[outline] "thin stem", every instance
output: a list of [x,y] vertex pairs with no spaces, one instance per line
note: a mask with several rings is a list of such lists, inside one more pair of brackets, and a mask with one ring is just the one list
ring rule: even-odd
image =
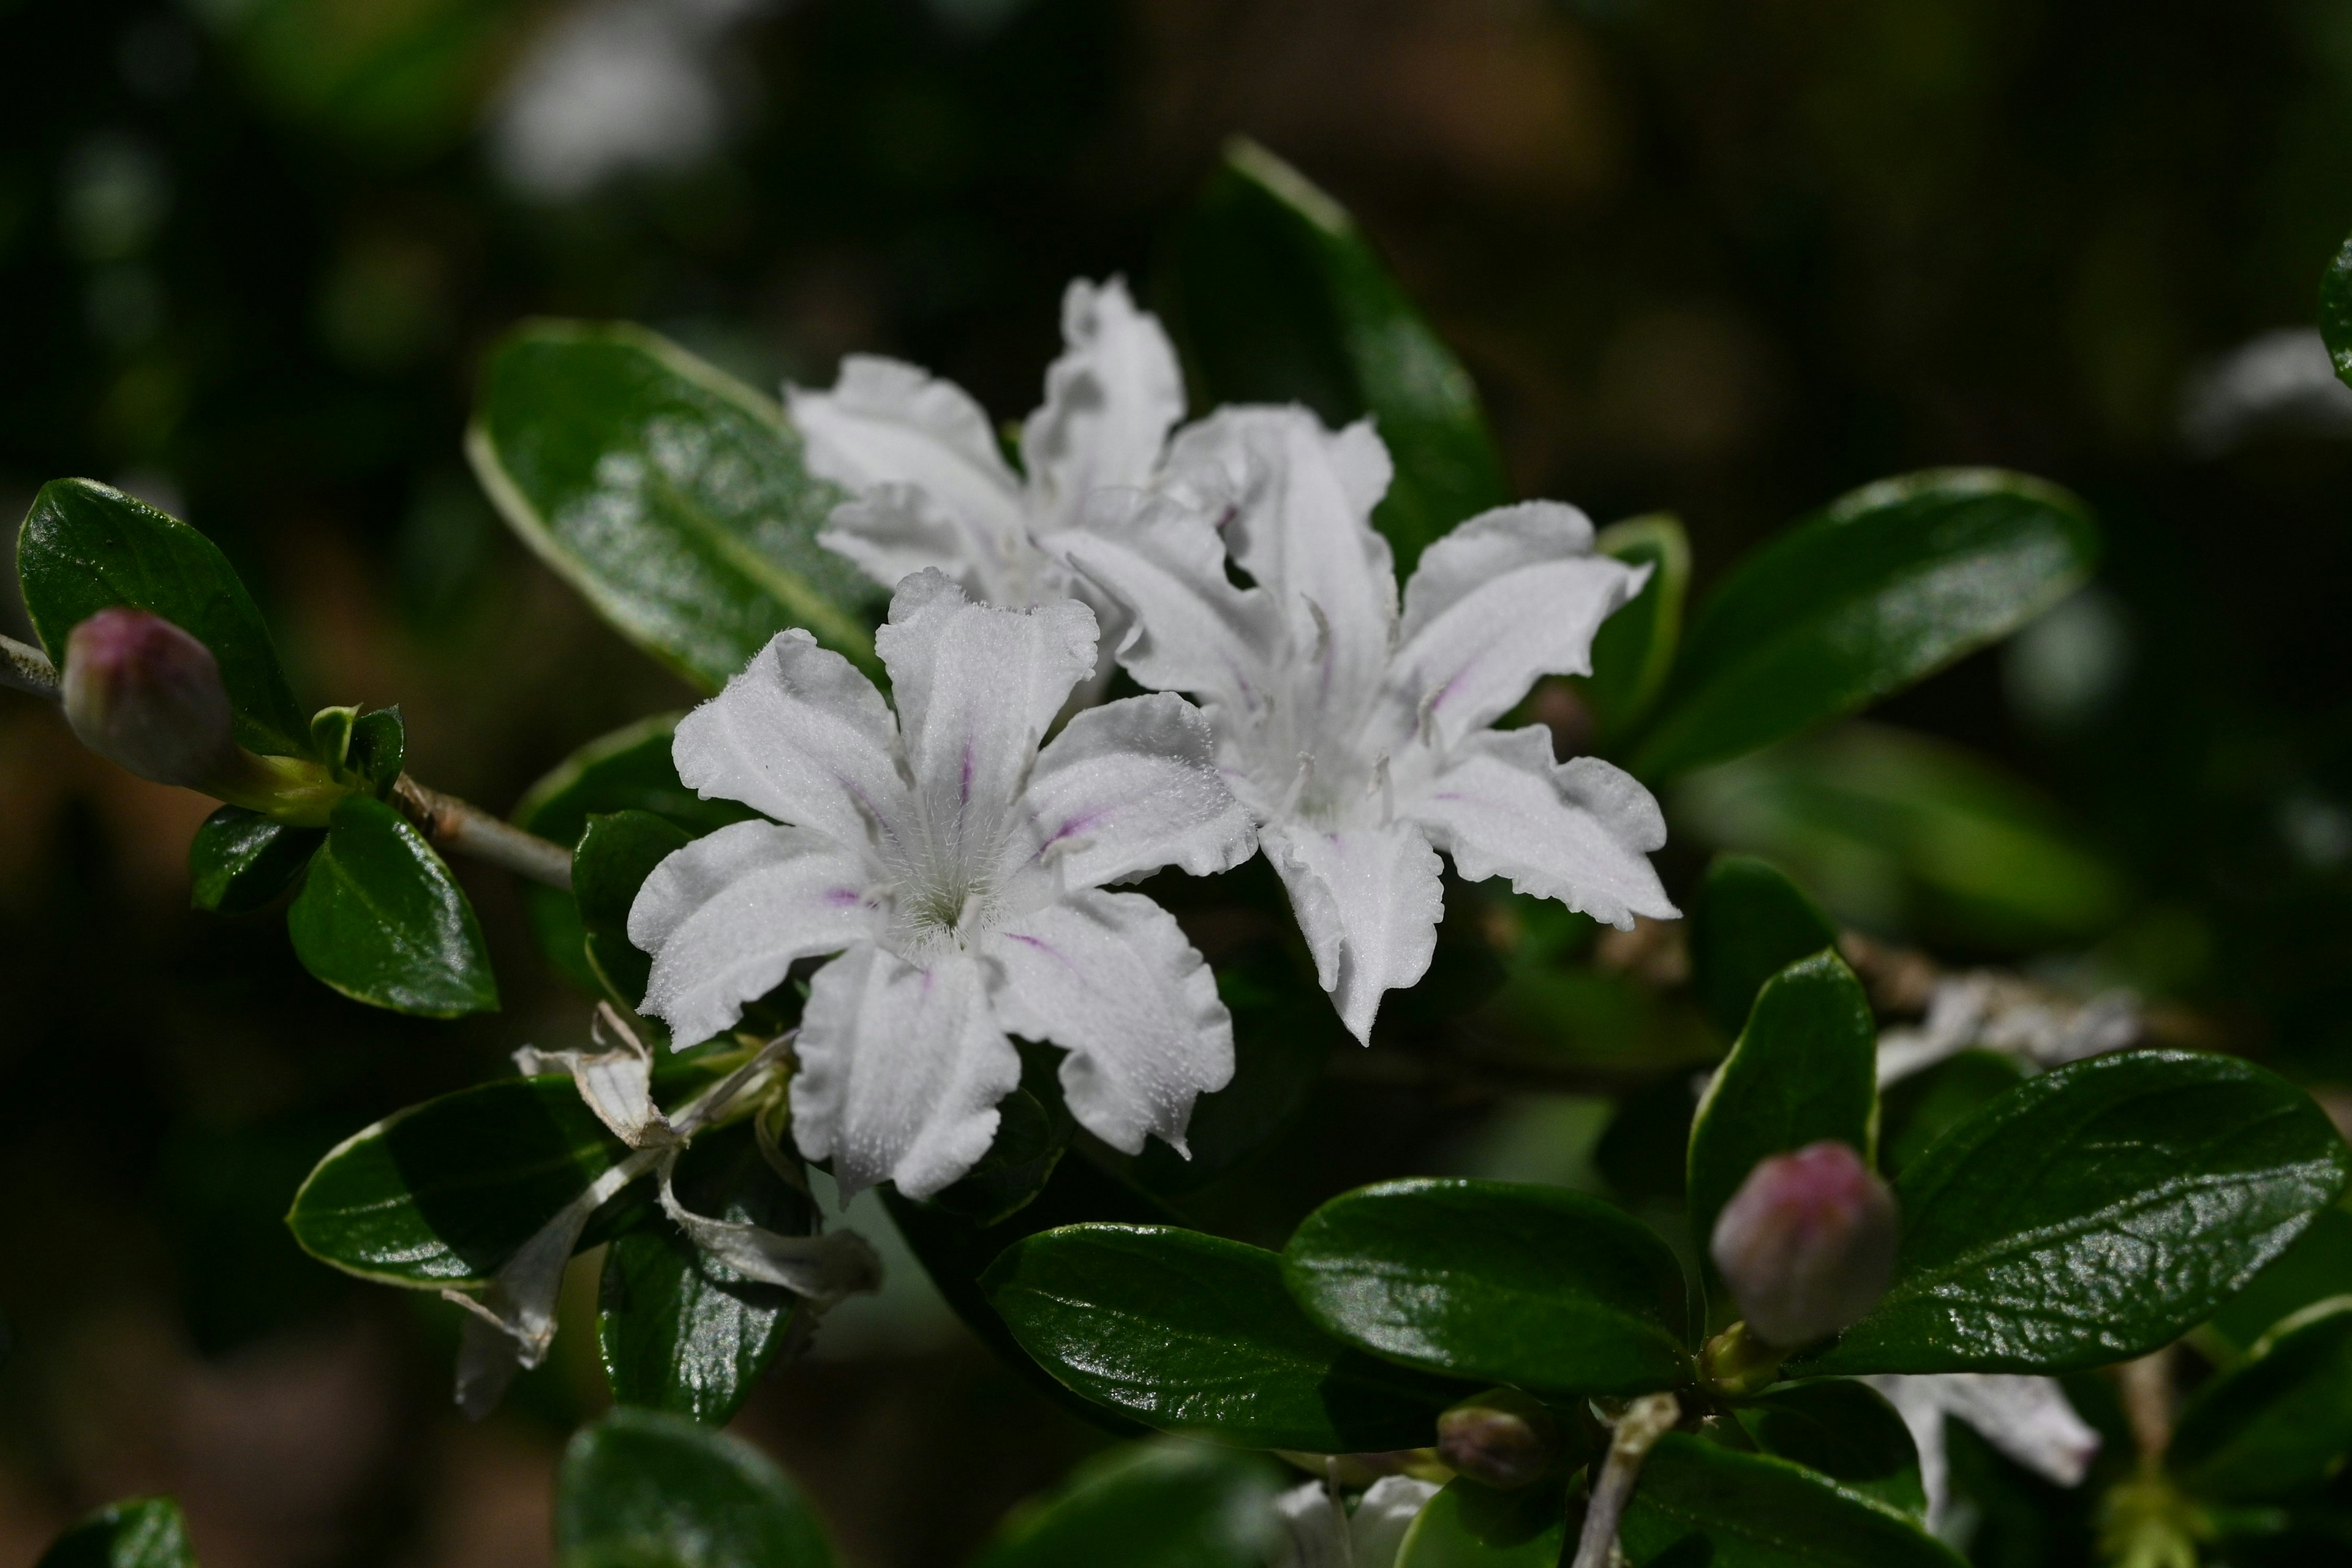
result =
[[1572,1568],[1610,1568],[1621,1518],[1648,1451],[1680,1420],[1680,1406],[1673,1393],[1658,1393],[1639,1397],[1629,1404],[1614,1428],[1607,1458],[1597,1483],[1592,1488]]
[[0,682],[54,702],[61,700],[60,679],[58,670],[42,649],[0,635]]
[[423,785],[404,773],[394,785],[393,801],[436,847],[468,855],[565,891],[572,889],[572,855],[562,846],[517,828],[463,800]]
[[2117,1370],[2119,1394],[2143,1468],[2152,1472],[2159,1468],[2171,1440],[2175,1413],[2173,1377],[2174,1347],[2168,1345],[2147,1355],[2122,1364]]

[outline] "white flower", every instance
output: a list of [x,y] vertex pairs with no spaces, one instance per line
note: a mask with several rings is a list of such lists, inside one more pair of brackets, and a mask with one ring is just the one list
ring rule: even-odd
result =
[[1089,604],[1107,628],[1102,674],[1123,626],[1111,619],[1112,605],[1061,562],[1062,537],[1083,522],[1087,498],[1097,489],[1142,487],[1158,469],[1169,432],[1184,415],[1184,393],[1174,351],[1154,317],[1136,308],[1121,280],[1097,286],[1076,279],[1066,289],[1062,313],[1066,352],[1048,368],[1045,403],[1021,428],[1022,475],[1006,463],[984,410],[964,391],[910,364],[877,356],[849,355],[830,394],[787,388],[790,415],[805,439],[808,466],[856,497],[836,508],[818,540],[887,586],[921,569],[940,570],[976,599],[1007,607],[1027,607],[1074,595]]
[[2080,1484],[2101,1445],[2100,1436],[2078,1416],[2057,1383],[2048,1377],[2005,1373],[1943,1373],[1920,1375],[1880,1375],[1864,1379],[1890,1401],[1911,1432],[1918,1455],[1931,1531],[1942,1524],[1950,1500],[1944,1418],[1948,1415],[1963,1420],[2009,1458],[2063,1487]]
[[1142,895],[1099,890],[1173,863],[1197,875],[1230,868],[1253,852],[1250,821],[1214,773],[1212,733],[1198,710],[1170,695],[1126,700],[1081,713],[1041,752],[1038,742],[1072,687],[1095,666],[1094,616],[1066,599],[1028,612],[978,606],[936,571],[900,583],[876,647],[891,677],[898,713],[845,660],[798,629],[783,633],[677,728],[673,757],[689,787],[747,804],[775,820],[738,823],[690,844],[657,866],[631,909],[629,937],[654,957],[645,1008],[688,1043],[727,1028],[800,959],[839,953],[812,978],[790,1090],[795,1142],[808,1159],[830,1159],[845,1197],[887,1177],[918,1198],[952,1184],[985,1153],[1021,1066],[1007,1033],[1062,1047],[1061,1079],[1077,1121],[1128,1153],[1154,1133],[1180,1149],[1194,1097],[1227,1083],[1234,1066],[1230,1021],[1209,970],[1169,914]]
[[1440,1489],[1433,1482],[1399,1475],[1380,1478],[1365,1491],[1350,1513],[1323,1482],[1309,1481],[1279,1495],[1275,1505],[1280,1524],[1273,1556],[1274,1568],[1391,1568],[1412,1522]]
[[1591,526],[1577,510],[1549,501],[1503,507],[1467,521],[1425,552],[1400,605],[1389,546],[1368,520],[1392,476],[1388,454],[1367,423],[1332,434],[1302,409],[1231,408],[1187,429],[1175,440],[1160,492],[1101,495],[1089,528],[1064,537],[1066,558],[1126,606],[1136,621],[1118,657],[1144,686],[1192,693],[1215,724],[1221,767],[1253,815],[1342,1020],[1365,1040],[1384,991],[1414,984],[1430,963],[1442,907],[1439,848],[1469,880],[1507,875],[1517,891],[1551,898],[1612,924],[1676,914],[1645,856],[1664,843],[1664,819],[1652,795],[1623,771],[1592,757],[1555,764],[1548,729],[1491,729],[1542,674],[1588,671],[1591,637],[1603,619],[1639,591],[1646,573],[1591,553]]

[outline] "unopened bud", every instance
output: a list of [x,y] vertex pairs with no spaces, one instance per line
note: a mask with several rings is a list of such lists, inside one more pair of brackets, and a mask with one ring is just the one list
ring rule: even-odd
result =
[[79,738],[92,750],[143,778],[163,784],[201,788],[232,773],[237,762],[231,706],[215,656],[203,643],[173,623],[145,611],[119,606],[100,611],[74,626],[68,639],[61,689],[65,714]]
[[1888,1188],[1847,1143],[1826,1141],[1759,1162],[1718,1216],[1711,1239],[1711,1255],[1751,1333],[1768,1344],[1788,1350],[1811,1343],[1854,1324],[1876,1304],[1891,1281],[1898,1237],[1897,1209]]
[[1538,1401],[1516,1390],[1500,1388],[1466,1399],[1444,1411],[1438,1418],[1438,1454],[1444,1463],[1457,1472],[1500,1490],[1528,1486],[1551,1470],[1562,1456],[1557,1420]]

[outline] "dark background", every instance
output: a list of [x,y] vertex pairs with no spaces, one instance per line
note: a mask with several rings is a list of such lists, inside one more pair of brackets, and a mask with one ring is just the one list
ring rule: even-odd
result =
[[[530,313],[643,320],[759,384],[827,382],[845,350],[897,353],[961,382],[1003,419],[1034,405],[1067,279],[1122,272],[1150,296],[1159,248],[1232,132],[1255,134],[1348,204],[1478,379],[1520,491],[1575,500],[1602,521],[1663,507],[1685,519],[1705,583],[1757,540],[1856,482],[1930,464],[2001,463],[2074,486],[2101,511],[2111,556],[2094,604],[2116,674],[2088,708],[2038,722],[1998,654],[1970,658],[1880,715],[1988,752],[2050,791],[2135,891],[2117,941],[2169,943],[2158,986],[2321,1089],[2352,1081],[2347,609],[2352,422],[2304,339],[2256,340],[2312,322],[2316,276],[2352,222],[2352,11],[2323,0],[639,0],[634,7],[470,0],[198,0],[18,4],[0,6],[8,131],[0,150],[0,493],[13,519],[45,479],[84,473],[132,488],[220,540],[266,604],[304,698],[404,706],[416,773],[499,810],[575,744],[688,695],[608,632],[502,531],[458,451],[478,354]],[[509,886],[462,868],[490,927],[508,1011],[460,1026],[407,1023],[342,1002],[299,974],[277,921],[188,914],[184,846],[208,803],[134,782],[84,755],[37,703],[0,699],[0,1291],[17,1342],[0,1375],[0,1562],[25,1562],[71,1511],[131,1490],[181,1493],[206,1563],[522,1563],[545,1557],[546,1479],[564,1431],[603,1396],[580,1338],[491,1424],[469,1429],[445,1407],[446,1323],[296,1255],[276,1218],[320,1152],[390,1109],[491,1071],[516,1043],[568,1044],[585,1014],[530,952]],[[992,1364],[911,1281],[763,1392],[741,1423],[809,1484],[858,1563],[944,1563],[1094,1440]],[[687,85],[647,110],[577,81],[552,95],[594,134],[718,130],[566,185],[562,137],[516,148],[512,103],[566,30],[599,27],[674,58]],[[1396,1131],[1400,1161],[1461,1133],[1358,1089],[1328,1116]]]

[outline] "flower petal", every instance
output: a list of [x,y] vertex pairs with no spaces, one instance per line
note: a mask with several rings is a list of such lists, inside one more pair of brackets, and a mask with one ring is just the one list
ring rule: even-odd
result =
[[961,844],[996,834],[1027,776],[1045,731],[1076,682],[1094,669],[1097,623],[1085,605],[1065,598],[1028,611],[974,605],[940,573],[922,573],[901,583],[875,642],[891,678],[908,763],[922,801],[925,830],[934,845]]
[[930,568],[940,572],[974,596],[992,604],[1024,605],[1058,594],[1069,574],[1032,543],[1026,535],[974,524],[965,514],[950,510],[925,490],[907,484],[881,484],[835,508],[817,542],[854,562],[874,581],[892,587],[908,574]]
[[1048,533],[1076,523],[1091,492],[1105,487],[1139,487],[1151,479],[1170,431],[1184,416],[1184,389],[1173,348],[1154,315],[1137,309],[1122,280],[1114,279],[1098,287],[1082,279],[1072,281],[1065,294],[1062,322],[1066,351],[1047,370],[1045,401],[1024,426],[1021,447],[1034,498],[1034,527]]
[[1949,1500],[1945,1416],[1958,1416],[2011,1458],[2062,1486],[2080,1485],[2101,1446],[2101,1436],[2079,1417],[2054,1379],[2025,1374],[1993,1373],[1948,1373],[1916,1375],[1883,1374],[1864,1379],[1892,1404],[1910,1430],[1919,1457],[1930,1530],[1940,1524]]
[[830,393],[787,388],[789,415],[805,440],[807,466],[815,473],[859,495],[879,485],[905,485],[922,490],[967,528],[1001,535],[1024,532],[1026,519],[1019,481],[1003,460],[986,413],[963,390],[913,365],[879,356],[852,355],[844,359],[835,386]]
[[867,858],[815,831],[749,821],[723,827],[666,858],[642,885],[629,914],[630,942],[654,956],[643,1012],[667,1021],[679,1046],[705,1040],[737,1022],[743,1004],[776,987],[795,960],[845,948],[874,931],[879,916],[865,899],[875,873]]
[[987,1152],[998,1127],[997,1103],[1020,1082],[1020,1058],[996,1021],[976,962],[959,952],[920,969],[877,945],[860,944],[815,973],[796,1047],[800,1066],[789,1089],[795,1140],[803,1157],[829,1159],[844,1202],[882,1179],[894,1180],[904,1195],[918,1199],[936,1194],[966,1173]]
[[679,721],[672,752],[681,780],[704,796],[735,799],[781,821],[823,831],[846,846],[869,843],[876,826],[887,830],[908,816],[908,789],[893,758],[894,725],[889,710],[870,681],[838,654],[820,647],[804,629],[780,632],[723,690]]
[[1319,982],[1333,999],[1340,1018],[1360,1041],[1366,1043],[1383,993],[1413,984],[1428,971],[1443,911],[1442,866],[1421,826],[1409,821],[1383,826],[1328,832],[1304,826],[1268,825],[1261,829],[1261,845],[1287,888],[1299,927],[1316,960]]
[[1028,857],[1020,871],[1056,888],[1085,889],[1127,880],[1172,864],[1197,877],[1230,869],[1255,852],[1255,832],[1248,815],[1216,770],[1214,734],[1202,711],[1171,692],[1118,701],[1078,713],[1039,755],[1023,801],[1030,831],[1013,843],[1014,853]]
[[1170,914],[1141,894],[1091,891],[1075,895],[991,934],[983,950],[1001,977],[992,989],[998,1016],[1011,1032],[1065,1048],[1059,1074],[1068,1105],[1080,1124],[1124,1153],[1141,1153],[1147,1134],[1156,1134],[1181,1152],[1195,1097],[1223,1087],[1233,1077],[1234,1053],[1230,1015],[1218,997],[1214,975]]
[[1602,621],[1638,592],[1648,572],[1591,552],[1592,526],[1580,511],[1558,502],[1537,501],[1489,510],[1463,523],[1425,551],[1405,593],[1401,647],[1391,665],[1391,680],[1421,722],[1432,726],[1442,745],[1455,745],[1517,704],[1539,675],[1590,672],[1591,643]]
[[1601,921],[1629,929],[1635,914],[1671,919],[1677,915],[1646,856],[1666,841],[1663,816],[1650,793],[1622,770],[1596,758],[1580,757],[1555,765],[1548,730],[1534,726],[1514,731],[1477,732],[1453,761],[1398,808],[1426,826],[1433,842],[1450,855],[1466,881],[1507,875],[1517,892],[1554,899]]

